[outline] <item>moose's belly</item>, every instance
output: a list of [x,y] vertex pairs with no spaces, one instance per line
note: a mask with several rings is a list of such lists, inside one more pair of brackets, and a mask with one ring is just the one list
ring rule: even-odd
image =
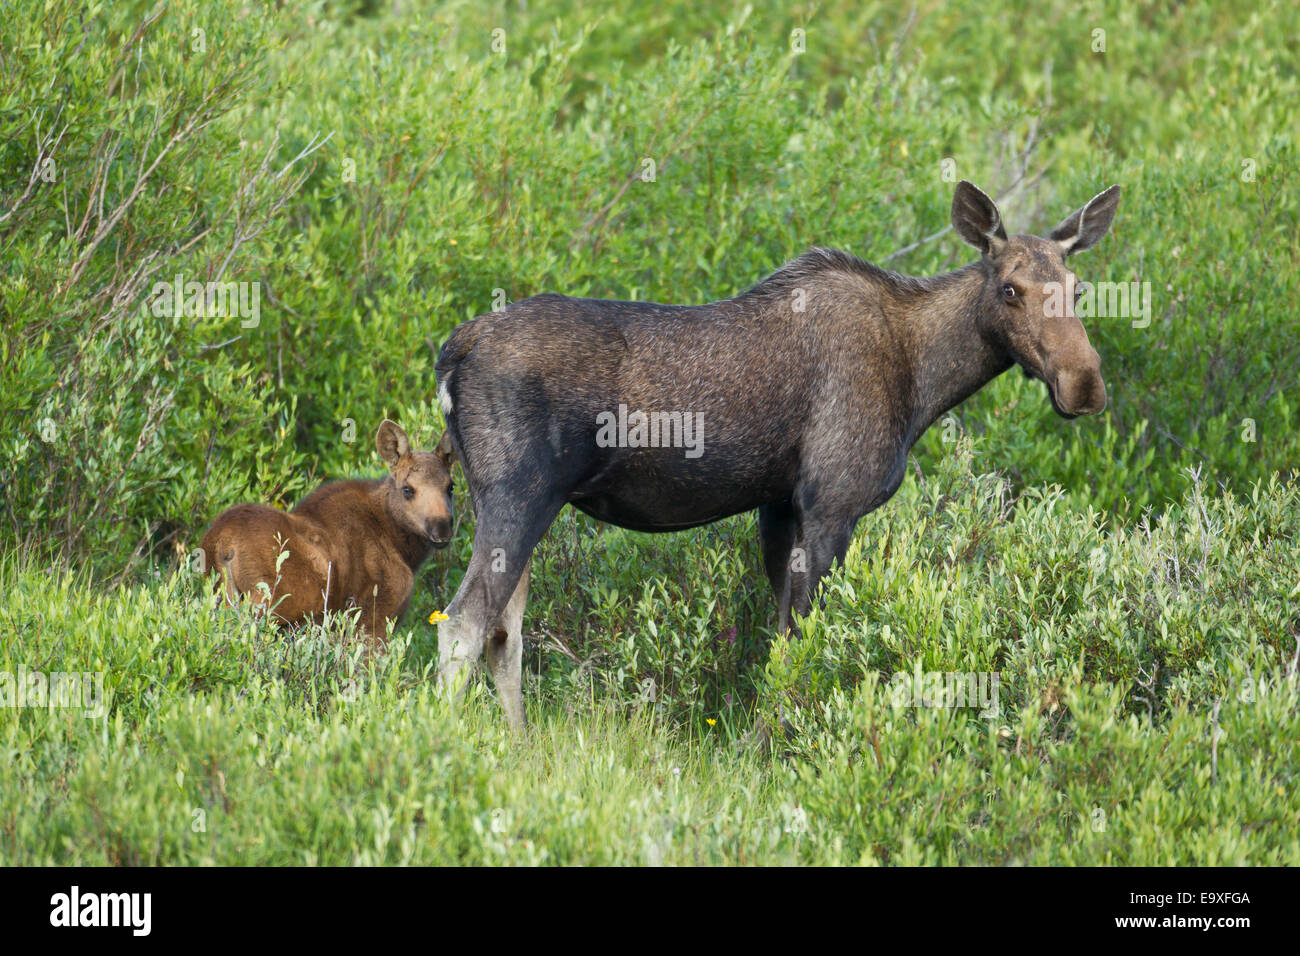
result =
[[707,511],[696,508],[685,508],[656,511],[628,502],[609,497],[574,499],[572,505],[590,516],[602,521],[635,531],[648,532],[671,532],[702,526],[757,507],[759,503],[722,510]]
[[567,499],[573,506],[599,520],[637,531],[658,532],[681,530],[708,524],[790,495],[795,476],[791,462],[762,457],[745,460],[739,456],[714,455],[691,460],[672,448],[610,455],[594,475],[574,488]]

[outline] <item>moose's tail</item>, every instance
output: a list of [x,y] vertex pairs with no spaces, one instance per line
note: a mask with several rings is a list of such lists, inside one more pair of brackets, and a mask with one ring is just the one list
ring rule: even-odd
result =
[[238,554],[238,550],[232,535],[228,535],[218,528],[213,528],[204,538],[201,545],[204,552],[208,570],[216,576],[214,583],[216,590],[222,591],[225,601],[232,606],[237,604],[241,595],[236,583]]
[[477,341],[480,330],[477,318],[466,321],[455,328],[442,346],[435,366],[438,398],[457,459],[461,461],[463,468],[466,461],[457,422],[459,389],[455,374],[461,361],[470,353]]

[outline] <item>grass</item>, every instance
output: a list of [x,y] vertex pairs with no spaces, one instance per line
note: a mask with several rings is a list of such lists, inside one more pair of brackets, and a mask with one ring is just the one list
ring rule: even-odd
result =
[[[0,745],[9,773],[0,794],[0,859],[8,863],[147,864],[916,864],[1252,864],[1300,862],[1300,692],[1295,587],[1272,573],[1279,562],[1295,563],[1300,488],[1272,484],[1243,499],[1210,498],[1193,482],[1184,507],[1139,528],[1099,530],[1096,515],[1061,512],[1059,494],[1026,493],[1012,503],[1004,479],[972,473],[968,446],[865,527],[798,639],[775,639],[745,611],[707,599],[708,577],[689,571],[695,596],[685,600],[671,579],[635,603],[574,594],[571,578],[600,575],[561,533],[547,537],[534,580],[526,737],[511,739],[484,677],[454,709],[434,691],[431,627],[413,613],[383,658],[364,660],[349,620],[284,633],[215,602],[187,569],[107,589],[87,574],[9,555],[0,564],[0,672],[88,670],[103,675],[106,717],[88,720],[79,708],[0,707]],[[910,673],[1000,675],[996,708],[918,706],[898,686]],[[664,558],[632,535],[605,544],[630,575],[652,578]],[[742,527],[653,539],[683,557],[710,543],[720,550]],[[567,620],[586,622],[561,648],[554,638]],[[758,569],[713,565],[756,586]],[[753,632],[727,640],[730,619]]]

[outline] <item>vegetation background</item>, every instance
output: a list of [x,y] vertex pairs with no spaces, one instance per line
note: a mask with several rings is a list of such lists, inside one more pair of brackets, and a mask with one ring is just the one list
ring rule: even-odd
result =
[[[1300,863],[1299,584],[1300,181],[1296,161],[1300,7],[1290,2],[1041,2],[1027,12],[1007,0],[834,4],[678,0],[267,4],[235,0],[154,3],[10,0],[0,10],[0,672],[102,672],[108,715],[0,706],[0,863]],[[386,659],[364,666],[346,642],[350,622],[283,635],[213,606],[189,561],[208,520],[240,499],[291,503],[325,478],[380,473],[370,436],[383,416],[398,418],[426,447],[442,430],[433,390],[436,349],[455,324],[508,300],[546,291],[687,303],[732,296],[812,244],[835,246],[912,274],[946,271],[973,257],[945,227],[955,178],[985,187],[1016,231],[1043,231],[1112,181],[1126,189],[1113,233],[1076,263],[1084,279],[1151,283],[1152,321],[1091,320],[1112,403],[1101,418],[1062,422],[1037,383],[1005,375],[918,444],[904,490],[861,524],[848,560],[796,641],[774,639],[751,515],[670,537],[629,534],[566,512],[539,549],[525,628],[529,738],[513,746],[484,681],[454,715],[431,692],[436,636],[426,617],[449,601],[469,554],[473,515],[462,514],[457,546],[428,564]],[[152,288],[176,277],[261,284],[259,324],[214,314],[154,315]],[[908,706],[893,691],[900,674],[995,671],[1001,675],[999,712]]]

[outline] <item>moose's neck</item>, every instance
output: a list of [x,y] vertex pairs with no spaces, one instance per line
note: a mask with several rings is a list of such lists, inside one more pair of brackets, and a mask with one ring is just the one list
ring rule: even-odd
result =
[[977,263],[926,281],[927,291],[911,295],[903,305],[914,371],[916,403],[908,436],[909,448],[938,417],[967,398],[1014,364],[1010,355],[1002,348],[986,340],[982,332],[984,311],[994,306],[986,297],[984,272],[981,264]]
[[403,560],[413,572],[418,570],[432,552],[432,546],[427,537],[411,533],[402,529],[397,529],[398,550]]

